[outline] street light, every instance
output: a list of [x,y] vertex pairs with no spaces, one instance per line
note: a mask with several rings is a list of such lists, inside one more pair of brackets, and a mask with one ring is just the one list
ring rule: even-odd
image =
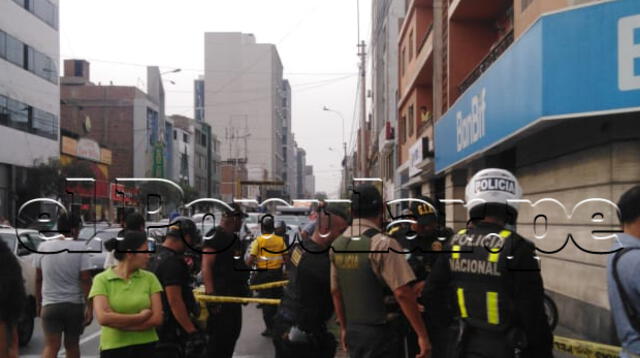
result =
[[344,153],[343,161],[345,169],[344,174],[344,188],[346,192],[347,184],[347,151],[345,137],[344,116],[338,111],[332,109],[326,106],[323,106],[323,111],[332,112],[336,114],[341,118],[342,122],[342,137]]
[[162,75],[172,73],[176,73],[181,72],[181,68],[176,68],[176,69],[160,73]]

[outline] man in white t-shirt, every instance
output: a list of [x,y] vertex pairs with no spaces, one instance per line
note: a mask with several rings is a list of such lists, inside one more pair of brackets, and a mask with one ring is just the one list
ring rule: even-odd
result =
[[64,334],[64,345],[66,352],[66,357],[73,358],[80,357],[79,340],[85,328],[92,320],[92,308],[87,302],[87,298],[91,285],[90,263],[88,254],[81,252],[86,250],[84,243],[76,240],[80,231],[81,221],[77,215],[70,215],[62,214],[58,219],[58,230],[65,238],[51,240],[42,243],[38,249],[39,253],[33,262],[36,268],[36,294],[38,313],[42,320],[42,325],[45,338],[45,344],[42,355],[43,358],[55,358],[60,350]]

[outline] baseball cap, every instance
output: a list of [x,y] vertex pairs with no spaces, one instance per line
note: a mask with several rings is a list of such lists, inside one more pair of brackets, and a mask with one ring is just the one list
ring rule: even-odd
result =
[[350,222],[351,218],[349,205],[344,203],[331,202],[325,203],[324,207],[324,211],[329,214],[336,215],[344,219],[345,221]]
[[[432,223],[437,222],[437,218],[438,214],[435,208],[435,203],[431,198],[424,196],[420,196],[413,198],[424,202],[416,201],[411,201],[411,210],[412,214],[416,217],[416,221],[421,225],[428,225]],[[422,202],[430,204],[428,205]]]
[[233,203],[227,203],[232,209],[231,211],[227,211],[222,215],[227,216],[240,216],[244,218],[248,217],[249,216],[245,213],[244,213],[239,203],[231,202]]
[[367,183],[360,184],[355,187],[351,196],[351,203],[354,217],[363,217],[374,216],[382,212],[383,208],[383,199],[378,189],[374,185]]

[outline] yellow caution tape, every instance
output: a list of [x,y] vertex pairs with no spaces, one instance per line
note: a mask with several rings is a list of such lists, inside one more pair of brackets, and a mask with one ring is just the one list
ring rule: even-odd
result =
[[280,299],[255,298],[249,297],[218,296],[210,296],[206,295],[196,294],[195,296],[197,300],[201,302],[212,303],[254,303],[276,305],[280,305]]
[[282,281],[278,281],[262,284],[248,286],[252,290],[260,290],[278,287],[282,287],[287,285],[289,281],[288,280],[284,280]]
[[621,351],[620,347],[569,338],[558,336],[554,336],[554,346],[555,350],[567,353],[580,358],[618,358]]

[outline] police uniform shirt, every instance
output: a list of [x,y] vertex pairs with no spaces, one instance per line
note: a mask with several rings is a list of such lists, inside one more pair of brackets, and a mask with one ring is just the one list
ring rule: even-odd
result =
[[290,265],[289,277],[294,278],[285,289],[281,305],[279,309],[287,318],[291,320],[301,328],[312,331],[321,327],[330,319],[333,313],[333,305],[330,287],[330,273],[329,250],[319,245],[310,239],[304,239],[300,245],[296,245],[292,251],[289,259]]
[[209,248],[213,249],[216,256],[213,267],[214,288],[216,295],[223,295],[240,296],[245,294],[249,270],[243,260],[243,246],[238,236],[234,233],[229,233],[217,226],[212,238],[205,241],[203,246]]
[[[402,254],[396,252],[402,252],[403,248],[395,239],[385,234],[379,233],[371,238],[371,252],[368,256],[375,275],[389,287],[393,291],[414,281],[416,278],[411,268]],[[341,235],[347,237],[357,237],[371,228],[379,229],[377,224],[367,219],[354,219],[352,225]],[[331,259],[331,290],[339,288],[337,269]],[[330,254],[333,255],[333,250],[330,250]],[[396,251],[395,253],[391,249]]]
[[[500,278],[505,282],[513,303],[514,317],[501,317],[499,321],[508,320],[522,329],[527,337],[528,342],[527,357],[551,357],[553,338],[551,331],[546,319],[543,300],[544,290],[538,262],[535,258],[535,247],[533,243],[523,238],[514,232],[510,232],[508,240],[512,240],[510,253],[500,251],[500,255],[508,255],[506,270],[499,272]],[[438,258],[426,282],[426,294],[431,296],[443,292],[449,292],[450,300],[460,305],[460,301],[451,285],[462,275],[472,275],[477,282],[482,282],[482,278],[494,279],[498,274],[495,266],[485,265],[482,270],[480,265],[471,265],[469,260],[464,264],[458,260],[451,260],[453,246],[448,244],[445,248],[449,253]],[[503,232],[504,227],[491,223],[481,222],[467,231],[469,236]],[[489,252],[485,247],[474,247],[474,250],[481,250]],[[464,246],[464,250],[468,250],[470,246]]]

